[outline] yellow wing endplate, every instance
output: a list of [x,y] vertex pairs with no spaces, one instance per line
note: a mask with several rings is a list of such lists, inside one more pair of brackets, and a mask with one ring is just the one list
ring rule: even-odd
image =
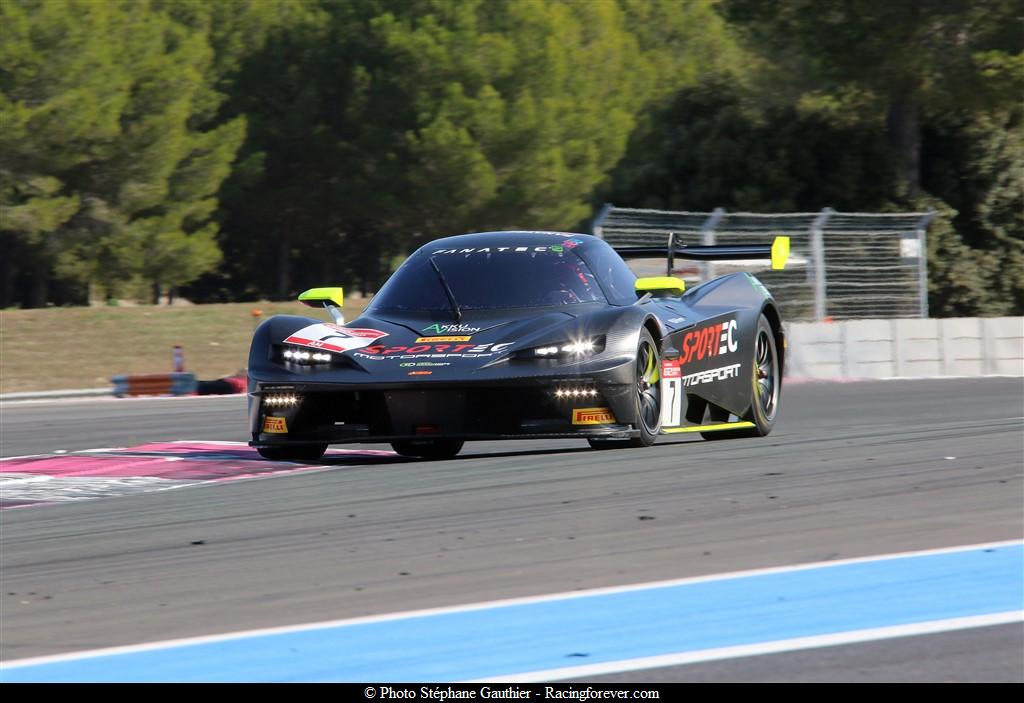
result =
[[325,304],[331,304],[340,308],[344,306],[344,296],[342,287],[323,287],[306,290],[298,296],[298,300],[305,305],[312,307],[320,307]]
[[654,294],[660,293],[678,296],[682,294],[685,290],[685,282],[681,279],[674,277],[646,277],[642,278],[637,278],[635,282],[635,290],[638,296],[648,292]]
[[790,238],[787,236],[777,236],[772,244],[771,253],[772,270],[783,270],[789,258],[790,246]]

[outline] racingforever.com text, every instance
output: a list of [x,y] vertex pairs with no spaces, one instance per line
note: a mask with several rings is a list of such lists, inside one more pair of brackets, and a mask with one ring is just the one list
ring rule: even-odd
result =
[[365,686],[364,693],[365,699],[396,700],[426,700],[442,702],[452,700],[514,700],[549,699],[583,701],[594,700],[656,700],[660,698],[660,691],[650,688],[599,688],[592,686],[580,687],[567,684],[563,685],[473,686],[428,685],[418,686]]

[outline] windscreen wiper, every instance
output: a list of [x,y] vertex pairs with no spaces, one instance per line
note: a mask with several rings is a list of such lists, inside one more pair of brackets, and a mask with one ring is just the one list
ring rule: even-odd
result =
[[436,263],[433,257],[429,257],[429,262],[437,274],[448,299],[456,323],[461,321],[462,314],[451,289],[443,273]]

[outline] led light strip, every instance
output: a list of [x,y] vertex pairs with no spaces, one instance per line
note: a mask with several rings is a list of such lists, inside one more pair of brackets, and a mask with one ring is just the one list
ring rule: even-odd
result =
[[263,398],[264,405],[273,406],[285,406],[297,404],[301,399],[295,395],[268,395]]
[[287,349],[282,353],[285,359],[302,362],[312,361],[315,362],[330,362],[332,359],[332,354],[325,352],[311,352],[303,350],[297,350]]
[[592,388],[588,389],[575,388],[573,389],[564,389],[560,388],[555,390],[554,394],[556,398],[587,397],[597,397],[598,391]]
[[558,345],[553,345],[538,347],[533,350],[535,355],[542,357],[558,355],[559,353],[566,354],[573,354],[577,356],[582,356],[594,352],[596,348],[597,342],[593,339],[582,339]]

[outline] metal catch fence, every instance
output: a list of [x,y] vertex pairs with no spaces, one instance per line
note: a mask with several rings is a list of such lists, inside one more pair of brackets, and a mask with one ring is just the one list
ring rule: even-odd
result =
[[[935,213],[841,213],[829,208],[813,213],[729,213],[720,207],[712,212],[685,212],[622,208],[607,204],[594,221],[591,232],[615,245],[664,245],[672,232],[678,245],[738,244],[766,244],[774,235],[788,235],[791,240],[791,260],[785,271],[772,271],[767,265],[750,262],[695,263],[677,259],[672,274],[693,281],[704,281],[738,267],[756,274],[774,294],[787,320],[806,320],[928,317],[927,289],[926,230]],[[630,263],[640,275],[664,275],[665,260],[642,260]]]

